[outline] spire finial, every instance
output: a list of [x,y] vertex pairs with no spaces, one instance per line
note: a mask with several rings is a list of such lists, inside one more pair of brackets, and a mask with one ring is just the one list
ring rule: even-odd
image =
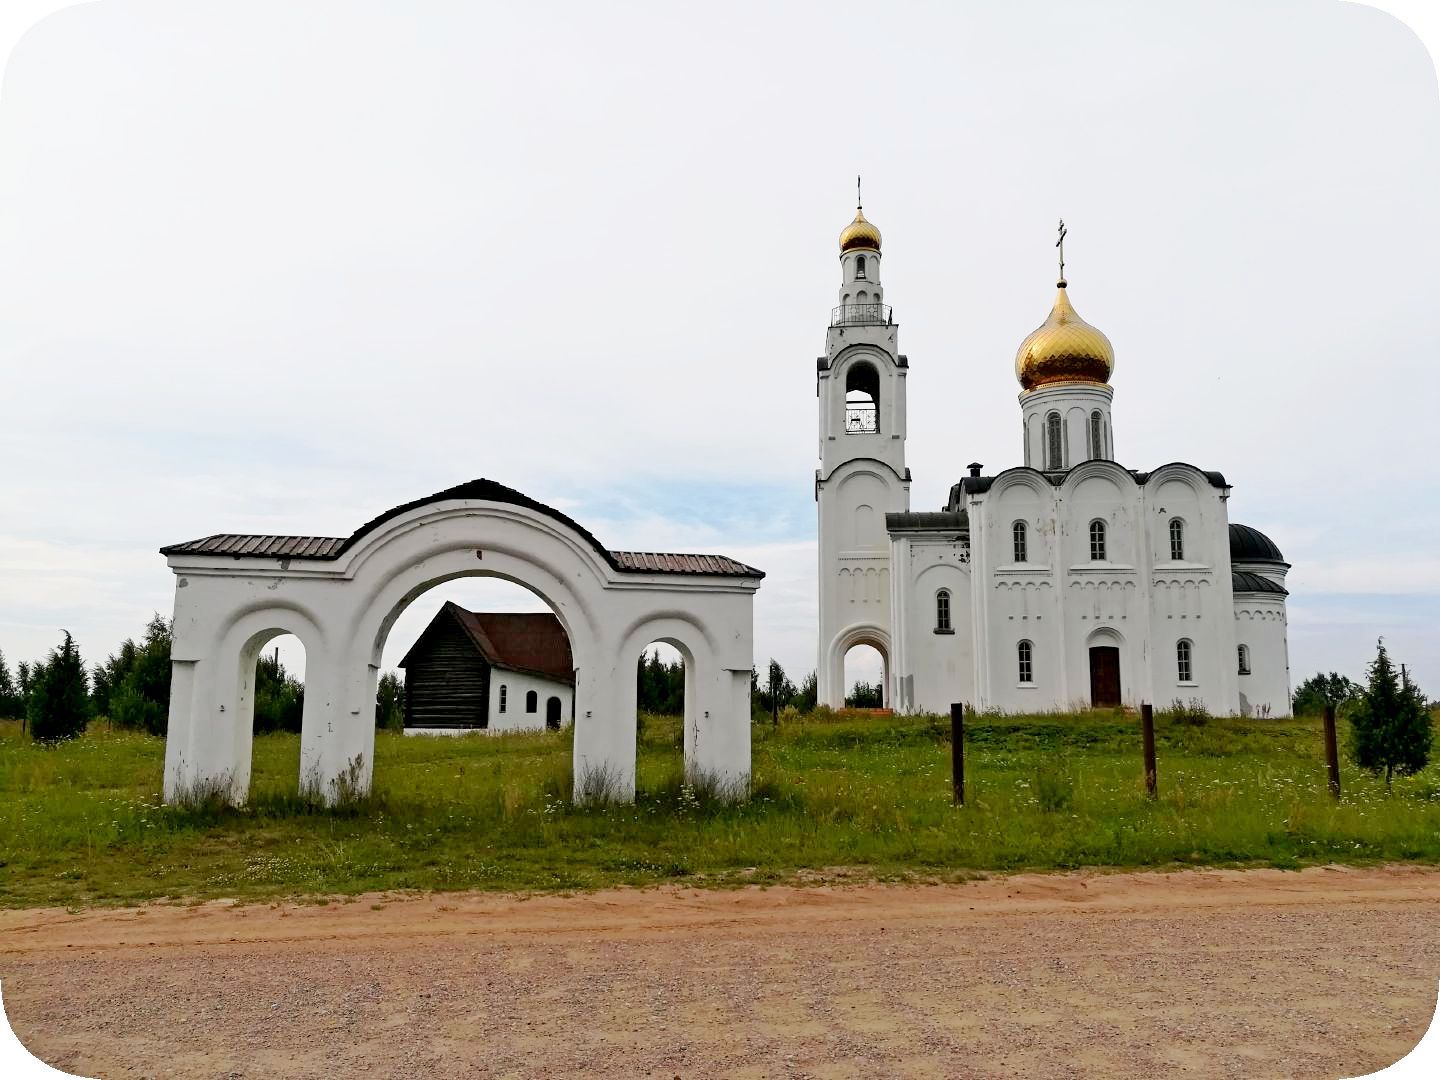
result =
[[1059,220],[1058,229],[1058,237],[1056,245],[1059,252],[1059,278],[1058,285],[1063,288],[1066,284],[1064,268],[1064,260],[1063,243],[1067,234],[1067,230],[1063,218]]
[[863,203],[861,197],[861,176],[857,173],[857,210],[862,209],[863,207]]

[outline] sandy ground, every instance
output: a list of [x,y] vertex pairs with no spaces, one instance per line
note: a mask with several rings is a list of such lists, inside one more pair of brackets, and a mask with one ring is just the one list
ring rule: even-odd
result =
[[1434,1013],[1440,966],[1440,870],[1399,868],[1014,876],[956,885],[617,890],[571,897],[476,894],[365,898],[321,906],[208,904],[68,913],[50,910],[0,911],[0,977],[11,1024],[28,1047],[52,1064],[88,1077],[577,1076],[630,1077],[1355,1076],[1397,1061],[1417,1043]]

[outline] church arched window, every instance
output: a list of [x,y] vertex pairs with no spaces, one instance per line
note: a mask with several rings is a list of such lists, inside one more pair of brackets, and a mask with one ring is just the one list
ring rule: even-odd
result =
[[1250,653],[1247,645],[1241,643],[1238,647],[1238,674],[1243,675],[1251,675]]
[[951,609],[951,592],[946,589],[940,589],[936,595],[936,631],[943,633],[952,632]]
[[1187,639],[1182,639],[1177,642],[1176,650],[1177,670],[1177,681],[1181,683],[1189,683],[1193,681],[1193,643]]
[[1059,412],[1050,412],[1046,418],[1046,469],[1050,471],[1063,471],[1062,428],[1062,422]]
[[1098,519],[1090,522],[1089,531],[1090,557],[1092,561],[1106,561],[1106,526],[1104,522]]
[[871,363],[861,361],[850,365],[846,377],[846,398],[845,429],[846,433],[875,433],[879,431],[878,421],[879,407],[879,373]]
[[507,687],[504,683],[499,686],[498,712],[502,713],[506,712],[507,704]]
[[1028,561],[1027,539],[1027,528],[1025,522],[1017,521],[1012,525],[1013,559],[1015,563],[1023,563]]
[[525,709],[526,713],[535,713],[538,709],[538,695],[536,691],[531,690],[526,693],[526,704]]
[[863,254],[856,257],[856,279],[865,279],[866,275],[866,258]]
[[1021,640],[1017,646],[1017,655],[1018,681],[1023,684],[1033,683],[1033,644],[1027,640]]
[[1091,411],[1089,419],[1089,456],[1092,460],[1105,458],[1105,452],[1102,419],[1102,415],[1099,410]]
[[1177,517],[1169,520],[1169,532],[1170,558],[1174,561],[1182,561],[1185,557],[1184,530],[1184,521]]

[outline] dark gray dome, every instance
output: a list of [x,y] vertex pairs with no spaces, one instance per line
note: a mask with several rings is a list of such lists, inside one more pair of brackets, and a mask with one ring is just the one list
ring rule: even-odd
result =
[[1228,526],[1231,562],[1268,562],[1285,563],[1284,558],[1278,546],[1266,535],[1253,527],[1233,523]]

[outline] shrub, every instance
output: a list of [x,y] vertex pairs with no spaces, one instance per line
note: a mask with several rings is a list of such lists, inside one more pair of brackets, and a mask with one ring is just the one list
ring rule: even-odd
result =
[[1173,700],[1169,707],[1161,712],[1160,716],[1171,723],[1198,726],[1204,726],[1212,717],[1202,701],[1197,698],[1193,698],[1187,703],[1177,698]]
[[1055,812],[1068,808],[1073,802],[1075,783],[1073,774],[1067,765],[1048,763],[1039,767],[1033,775],[1033,790],[1037,805],[1044,812]]

